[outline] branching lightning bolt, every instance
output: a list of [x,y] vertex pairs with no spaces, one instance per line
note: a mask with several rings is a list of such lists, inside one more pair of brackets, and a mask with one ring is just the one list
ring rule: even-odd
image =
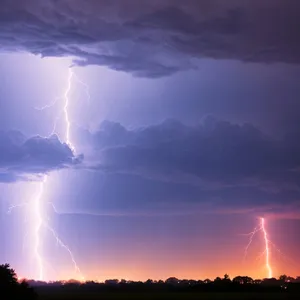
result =
[[259,258],[264,255],[265,257],[265,267],[267,271],[267,275],[268,279],[273,277],[273,272],[270,261],[270,246],[271,242],[269,240],[267,231],[265,225],[265,220],[264,218],[260,218],[260,222],[258,226],[251,232],[247,234],[249,237],[249,241],[245,249],[245,253],[244,258],[245,260],[249,249],[253,241],[254,236],[259,232],[263,232],[264,246],[264,250],[260,256],[259,254]]
[[249,241],[245,249],[244,260],[246,259],[248,252],[249,248],[251,245],[253,241],[253,239],[256,233],[260,230],[261,230],[260,226],[257,226],[253,231],[247,234],[249,237],[250,235],[249,240]]
[[84,276],[83,276],[71,250],[69,248],[59,237],[53,228],[46,222],[42,216],[41,209],[40,205],[44,190],[44,187],[47,181],[47,176],[45,176],[43,181],[41,182],[39,187],[39,191],[34,201],[34,211],[36,216],[35,233],[35,240],[34,251],[36,258],[38,266],[39,272],[39,280],[44,280],[44,263],[41,255],[39,252],[40,243],[39,232],[42,226],[46,228],[51,232],[55,239],[58,245],[59,245],[67,251],[70,256],[76,272],[80,275],[81,279],[84,280]]
[[[65,140],[68,146],[74,151],[74,148],[71,143],[70,138],[70,131],[71,125],[68,112],[69,102],[69,95],[71,90],[72,84],[73,72],[71,68],[69,68],[69,72],[68,76],[67,85],[66,89],[64,93],[64,106],[63,110],[64,114],[66,127],[65,136]],[[81,275],[81,279],[84,279],[72,252],[66,244],[62,242],[58,235],[53,228],[50,227],[50,225],[44,222],[44,224],[49,231],[51,231],[51,232],[59,245],[66,250],[69,254],[73,264],[76,272]],[[40,202],[40,198],[42,197],[44,185],[46,182],[46,176],[45,179],[41,185],[42,185],[41,192],[39,196],[39,198],[37,202]],[[40,256],[41,255],[37,254],[37,260],[39,261]],[[40,265],[40,270],[43,270],[43,268],[42,264],[38,264]],[[39,221],[37,226],[39,229],[40,225]],[[38,239],[38,230],[37,232],[37,241]],[[38,219],[40,219],[40,215],[39,215]],[[37,247],[36,245],[36,250],[38,250]],[[40,278],[41,276],[41,271],[40,272]],[[40,210],[39,209],[39,214],[40,214]],[[38,253],[38,251],[35,252]]]
[[73,68],[69,68],[67,86],[63,96],[56,97],[50,104],[47,104],[41,107],[35,107],[36,110],[41,111],[51,108],[55,105],[61,100],[64,100],[63,110],[56,116],[53,126],[53,128],[50,135],[52,135],[56,133],[57,124],[63,113],[65,117],[66,130],[65,137],[65,142],[70,146],[75,147],[71,144],[70,139],[70,123],[68,111],[69,103],[69,94],[71,90],[72,86],[71,85],[73,77],[77,82],[83,86],[87,97],[86,98],[87,103],[89,104],[91,98],[89,86],[79,78],[76,74],[72,69]]
[[273,269],[271,265],[271,249],[276,251],[281,256],[286,260],[290,262],[293,266],[297,265],[297,262],[296,262],[292,259],[284,254],[269,238],[269,237],[265,224],[266,223],[265,218],[260,217],[262,218],[259,219],[259,224],[255,227],[253,231],[249,233],[243,235],[249,236],[249,240],[247,246],[245,247],[245,251],[244,260],[245,260],[248,253],[248,251],[252,243],[254,238],[258,232],[261,232],[262,234],[264,245],[264,250],[257,256],[256,260],[260,260],[264,257],[265,267],[266,271],[267,269],[267,277],[272,279],[273,275]]
[[[51,232],[57,243],[59,245],[67,251],[70,257],[74,267],[76,273],[80,275],[82,281],[84,278],[72,252],[68,246],[61,240],[55,230],[48,224],[43,217],[41,202],[44,192],[45,186],[47,182],[47,175],[45,175],[42,180],[39,184],[37,193],[32,202],[28,202],[23,204],[15,205],[8,208],[8,213],[11,213],[13,209],[29,205],[32,205],[32,210],[34,222],[34,241],[33,252],[35,256],[37,264],[38,270],[38,275],[36,279],[40,280],[44,280],[45,275],[44,272],[44,267],[45,263],[40,252],[41,243],[40,238],[40,231],[42,227],[46,228]],[[67,84],[63,97],[58,97],[51,103],[40,108],[35,108],[40,111],[53,107],[59,100],[63,99],[64,101],[63,108],[59,115],[56,117],[51,135],[56,132],[57,123],[63,112],[65,123],[65,141],[66,143],[74,153],[75,149],[71,142],[70,138],[70,134],[71,124],[68,111],[70,98],[70,94],[72,86],[72,79],[74,78],[81,84],[85,87],[86,93],[88,97],[88,102],[90,99],[90,95],[88,85],[81,81],[75,74],[71,68],[69,68]],[[53,207],[56,210],[53,204],[51,203]]]

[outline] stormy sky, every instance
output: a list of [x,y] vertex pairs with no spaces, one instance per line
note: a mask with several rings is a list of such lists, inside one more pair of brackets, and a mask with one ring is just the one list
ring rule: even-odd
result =
[[[36,202],[41,185],[44,189],[38,200],[40,213],[45,223],[38,231],[39,245],[38,250],[43,258],[44,280],[79,278],[68,252],[56,243],[49,226],[54,230],[71,250],[85,278],[101,280],[109,278],[144,279],[163,279],[173,276],[181,278],[198,278],[245,274],[255,277],[266,277],[264,257],[257,258],[264,249],[262,237],[258,234],[246,259],[243,254],[249,238],[243,234],[253,231],[261,216],[265,218],[270,238],[275,245],[271,257],[274,277],[286,272],[296,277],[300,262],[297,253],[300,242],[297,232],[300,228],[300,122],[300,38],[300,2],[278,0],[273,1],[169,0],[158,1],[118,0],[46,0],[1,0],[0,12],[0,233],[1,239],[0,262],[9,262],[22,276],[39,279],[39,267],[36,260]],[[70,125],[70,138],[68,142],[66,120]]]

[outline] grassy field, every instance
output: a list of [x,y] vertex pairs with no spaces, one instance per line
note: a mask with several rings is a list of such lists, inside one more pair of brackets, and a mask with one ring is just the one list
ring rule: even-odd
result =
[[39,299],[44,300],[58,300],[62,299],[66,300],[92,300],[96,299],[107,300],[148,300],[152,299],[163,300],[168,299],[177,300],[194,300],[198,299],[205,300],[250,300],[264,299],[275,300],[296,299],[300,299],[300,294],[278,293],[211,293],[173,293],[169,292],[151,293],[140,293],[128,292],[124,293],[118,292],[113,292],[81,293],[82,292],[72,294],[61,292],[60,293],[47,291],[47,293],[39,292]]

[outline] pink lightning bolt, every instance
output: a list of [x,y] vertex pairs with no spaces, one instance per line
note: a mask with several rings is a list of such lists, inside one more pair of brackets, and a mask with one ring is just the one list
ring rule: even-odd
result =
[[266,268],[268,271],[268,277],[271,278],[273,277],[273,272],[270,263],[270,256],[269,241],[267,232],[265,226],[265,219],[263,218],[261,218],[261,230],[262,228],[265,244],[265,258]]
[[259,254],[259,257],[263,255],[265,256],[265,266],[268,273],[266,277],[271,278],[273,277],[273,272],[270,261],[270,247],[271,241],[269,240],[267,231],[265,225],[265,219],[261,217],[259,225],[251,232],[247,234],[249,237],[249,241],[245,249],[245,252],[244,259],[246,259],[247,254],[255,236],[258,232],[262,232],[263,233],[264,245],[264,250],[260,256]]

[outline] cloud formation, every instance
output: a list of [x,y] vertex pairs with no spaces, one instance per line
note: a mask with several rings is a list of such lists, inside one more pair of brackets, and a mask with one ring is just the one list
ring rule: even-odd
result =
[[[104,121],[96,132],[81,131],[78,143],[92,145],[98,162],[92,166],[93,170],[105,172],[111,176],[129,174],[145,179],[152,181],[152,186],[150,195],[154,194],[154,187],[160,182],[158,196],[153,198],[162,199],[174,203],[175,199],[186,202],[201,204],[199,209],[203,207],[203,203],[216,203],[213,207],[225,212],[240,211],[263,211],[278,215],[283,212],[282,207],[294,207],[300,197],[300,168],[300,144],[292,137],[277,139],[262,132],[250,124],[238,125],[208,117],[203,123],[196,126],[187,126],[175,120],[167,120],[160,124],[128,131],[122,124]],[[134,207],[138,207],[141,198],[148,200],[147,196],[140,195]],[[134,199],[140,187],[136,187],[130,201]],[[293,210],[287,208],[285,215]],[[118,183],[121,195],[122,185]]]
[[57,136],[53,134],[50,138],[45,138],[38,136],[27,138],[21,133],[18,131],[10,131],[8,132],[0,131],[0,182],[12,182],[20,180],[29,180],[41,174],[60,169],[80,163],[82,157],[75,157],[73,152],[67,144],[61,143]]
[[79,66],[94,65],[108,66],[113,69],[132,73],[134,76],[149,77],[157,77],[166,76],[179,71],[197,67],[199,59],[207,58],[218,59],[233,59],[242,61],[264,63],[274,63],[278,62],[300,64],[300,42],[298,36],[300,3],[296,1],[269,0],[261,2],[229,0],[174,1],[166,0],[159,1],[147,0],[143,1],[131,0],[122,1],[90,0],[49,0],[45,1],[31,0],[24,1],[4,0],[0,6],[0,43],[3,51],[27,51],[44,56],[74,56],[74,64]]
[[277,172],[289,172],[300,166],[299,144],[290,137],[279,140],[267,135],[250,124],[239,125],[224,121],[219,121],[209,116],[203,123],[196,126],[187,126],[176,120],[169,119],[160,124],[133,130],[128,130],[118,123],[104,121],[96,132],[91,133],[87,131],[82,131],[82,143],[91,143],[96,150],[100,152],[104,166],[112,169],[125,170],[132,170],[143,169],[165,174],[178,173],[203,178],[220,180],[228,182],[244,178],[266,178],[270,176],[276,177]]

